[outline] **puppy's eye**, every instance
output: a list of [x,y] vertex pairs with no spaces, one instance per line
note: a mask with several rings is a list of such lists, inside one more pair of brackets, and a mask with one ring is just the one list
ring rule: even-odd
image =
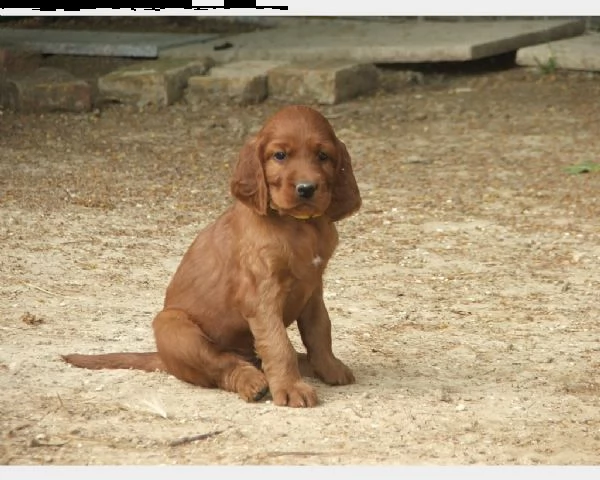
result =
[[286,159],[287,156],[285,152],[281,151],[280,151],[273,153],[273,158],[278,161],[282,161]]
[[318,154],[318,159],[323,162],[328,160],[329,158],[329,157],[325,152],[321,151]]

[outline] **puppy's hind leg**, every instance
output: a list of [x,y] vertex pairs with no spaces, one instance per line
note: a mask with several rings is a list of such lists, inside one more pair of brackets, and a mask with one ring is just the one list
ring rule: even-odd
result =
[[204,334],[198,325],[193,322],[184,311],[174,309],[161,311],[153,320],[153,326],[158,353],[168,372],[180,379],[189,383],[209,388],[220,388],[227,391],[235,392],[246,401],[256,401],[263,397],[268,391],[268,383],[264,374],[251,363],[232,353],[220,351]]

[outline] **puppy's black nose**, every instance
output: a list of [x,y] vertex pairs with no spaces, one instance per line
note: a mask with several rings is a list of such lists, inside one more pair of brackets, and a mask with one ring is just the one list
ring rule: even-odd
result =
[[301,182],[296,185],[296,190],[297,194],[300,198],[304,198],[308,199],[312,197],[317,188],[316,184],[309,182]]

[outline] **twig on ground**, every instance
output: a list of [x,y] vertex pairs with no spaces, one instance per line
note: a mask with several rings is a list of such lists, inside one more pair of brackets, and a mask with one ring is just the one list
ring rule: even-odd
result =
[[311,456],[328,455],[332,455],[332,452],[328,452],[324,451],[323,452],[311,451],[271,451],[269,452],[265,452],[266,455],[270,457],[293,456]]
[[224,430],[219,430],[215,431],[206,433],[182,437],[173,441],[169,442],[168,446],[177,446],[193,442],[199,440],[203,440],[217,435],[224,432]]
[[58,293],[52,292],[50,291],[37,286],[29,283],[26,283],[26,285],[30,287],[45,293],[50,295],[63,297],[67,295],[65,295]]

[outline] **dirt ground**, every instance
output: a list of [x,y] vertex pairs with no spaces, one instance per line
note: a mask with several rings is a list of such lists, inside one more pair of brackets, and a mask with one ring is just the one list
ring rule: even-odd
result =
[[[596,464],[600,462],[600,172],[568,173],[567,166],[600,160],[600,77],[585,73],[541,73],[535,70],[515,69],[477,74],[428,74],[409,84],[403,72],[382,70],[383,88],[374,96],[322,108],[350,150],[364,203],[361,212],[339,224],[341,243],[326,275],[326,298],[334,328],[334,351],[356,372],[357,384],[333,388],[312,380],[323,403],[315,409],[286,409],[267,402],[247,404],[233,394],[190,386],[165,374],[128,371],[88,371],[67,366],[58,358],[61,353],[153,350],[151,319],[160,310],[166,285],[193,236],[229,205],[228,181],[230,166],[245,138],[282,105],[272,101],[248,107],[209,103],[193,108],[182,103],[160,110],[111,105],[87,114],[0,115],[0,464],[150,464],[238,465],[261,464],[331,465]],[[300,348],[296,327],[290,327],[292,340]]]

